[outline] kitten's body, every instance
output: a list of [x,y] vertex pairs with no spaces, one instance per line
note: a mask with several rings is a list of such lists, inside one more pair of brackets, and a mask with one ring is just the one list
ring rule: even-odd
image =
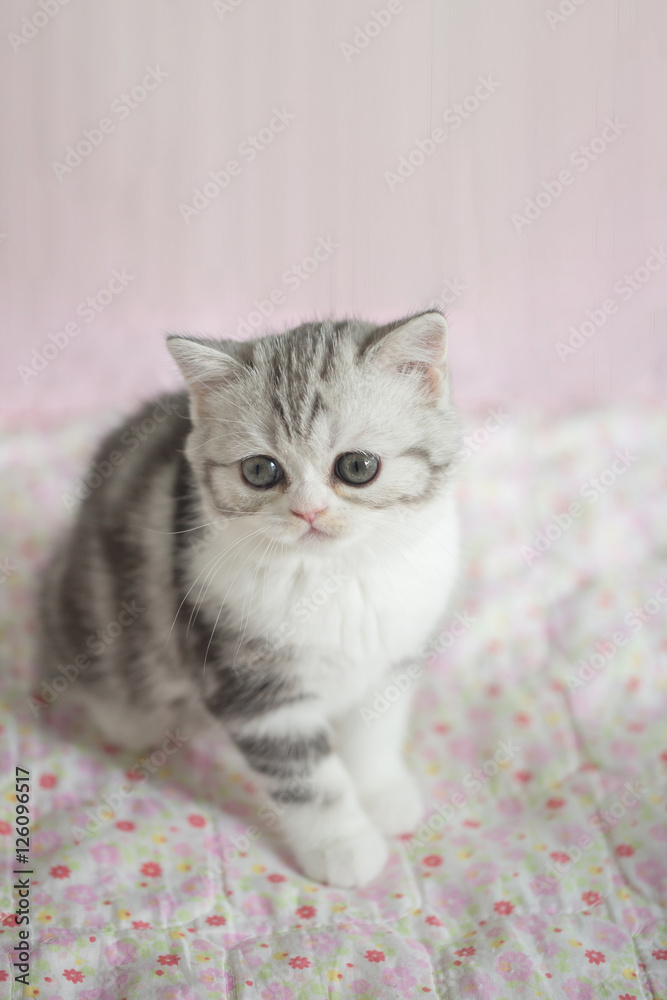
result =
[[[188,380],[192,396],[172,396],[149,406],[103,443],[97,462],[118,451],[124,459],[83,504],[73,535],[52,564],[44,595],[46,674],[92,650],[90,637],[126,612],[122,632],[96,648],[76,685],[108,739],[140,749],[162,739],[169,728],[196,714],[222,722],[279,807],[282,824],[297,858],[310,876],[342,885],[364,884],[382,868],[387,851],[382,835],[410,830],[421,814],[420,798],[400,755],[410,697],[406,694],[370,722],[362,713],[401,667],[415,661],[443,613],[457,567],[457,527],[448,474],[458,446],[456,423],[439,379],[444,325],[437,313],[380,331],[363,323],[311,326],[247,345],[200,343],[179,338],[169,343]],[[354,487],[331,476],[332,455],[362,448],[382,456],[377,481]],[[282,481],[267,492],[244,484],[237,465],[247,455],[275,455],[285,471]],[[309,530],[302,524],[304,506],[317,508]],[[133,432],[148,420],[155,426],[149,434]]]

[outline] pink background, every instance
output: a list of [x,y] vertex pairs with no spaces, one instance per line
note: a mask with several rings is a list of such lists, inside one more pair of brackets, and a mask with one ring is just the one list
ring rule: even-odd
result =
[[[446,285],[459,289],[449,307],[452,358],[459,400],[467,407],[497,402],[556,410],[577,405],[662,397],[667,373],[667,262],[625,303],[613,283],[643,265],[652,247],[667,241],[667,4],[662,0],[396,0],[371,3],[247,0],[189,3],[119,0],[42,1],[57,13],[35,31],[21,19],[46,20],[36,0],[8,0],[3,4],[0,85],[4,109],[0,196],[0,288],[3,410],[17,419],[129,404],[177,378],[161,339],[166,329],[229,336],[273,290],[285,293],[267,324],[276,329],[313,315],[393,316],[441,299]],[[241,171],[200,214],[186,222],[179,208],[232,158]],[[618,309],[576,353],[561,360],[555,347],[610,297]],[[565,168],[574,180],[519,234],[511,219]],[[448,138],[392,191],[385,175],[438,127]],[[106,117],[114,126],[73,171],[58,179],[52,165]],[[78,304],[107,286],[114,268],[134,277],[90,323],[76,314]],[[237,150],[246,137],[268,126],[276,107],[295,117],[250,163]],[[608,116],[628,127],[582,172],[569,157],[602,133]],[[338,245],[296,289],[281,277],[329,236]],[[80,333],[33,375],[20,374],[58,331],[78,319]],[[112,108],[143,79],[148,66],[168,74],[124,119]],[[492,78],[494,91],[456,127],[442,115],[474,92],[480,77]],[[385,24],[356,52],[340,46],[358,41],[374,10]],[[566,13],[551,25],[547,14],[560,6]],[[22,28],[36,37],[17,43]]]

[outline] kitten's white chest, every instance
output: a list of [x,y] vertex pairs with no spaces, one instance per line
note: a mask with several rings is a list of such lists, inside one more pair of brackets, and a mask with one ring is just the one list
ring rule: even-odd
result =
[[416,656],[444,611],[457,568],[458,533],[453,502],[441,506],[436,515],[413,530],[405,524],[370,541],[318,558],[284,558],[248,561],[240,570],[227,560],[215,574],[207,601],[211,609],[223,599],[233,618],[252,635],[262,634],[274,649],[291,648],[294,666],[303,676],[309,689],[323,698],[333,712],[354,703],[392,666]]

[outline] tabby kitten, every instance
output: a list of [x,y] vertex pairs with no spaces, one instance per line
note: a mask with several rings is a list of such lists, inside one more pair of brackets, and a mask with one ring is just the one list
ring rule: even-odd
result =
[[[106,439],[95,460],[114,469],[81,504],[74,528],[51,564],[44,587],[43,622],[45,677],[82,656],[88,662],[71,689],[81,695],[107,740],[140,750],[161,742],[167,730],[199,715],[222,724],[280,813],[282,830],[301,869],[311,878],[342,887],[365,885],[380,873],[389,854],[385,837],[414,829],[422,814],[422,798],[401,756],[410,699],[405,693],[374,719],[365,711],[395,673],[414,663],[443,614],[457,566],[457,523],[450,479],[460,441],[446,364],[446,322],[438,312],[429,312],[381,327],[358,321],[314,323],[249,342],[217,341],[171,335],[166,343],[190,390],[152,403]],[[117,620],[126,623],[110,642],[90,639]]]

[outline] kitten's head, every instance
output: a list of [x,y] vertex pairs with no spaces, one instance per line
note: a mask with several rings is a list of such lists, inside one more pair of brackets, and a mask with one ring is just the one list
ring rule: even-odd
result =
[[192,402],[193,430],[188,441],[187,454],[201,488],[208,516],[247,516],[248,529],[305,549],[368,536],[400,509],[423,506],[446,489],[459,444],[458,425],[450,399],[449,377],[446,362],[446,322],[438,312],[429,312],[383,327],[352,321],[307,324],[285,333],[247,342],[217,341],[177,336],[168,338],[168,347],[188,383]]

